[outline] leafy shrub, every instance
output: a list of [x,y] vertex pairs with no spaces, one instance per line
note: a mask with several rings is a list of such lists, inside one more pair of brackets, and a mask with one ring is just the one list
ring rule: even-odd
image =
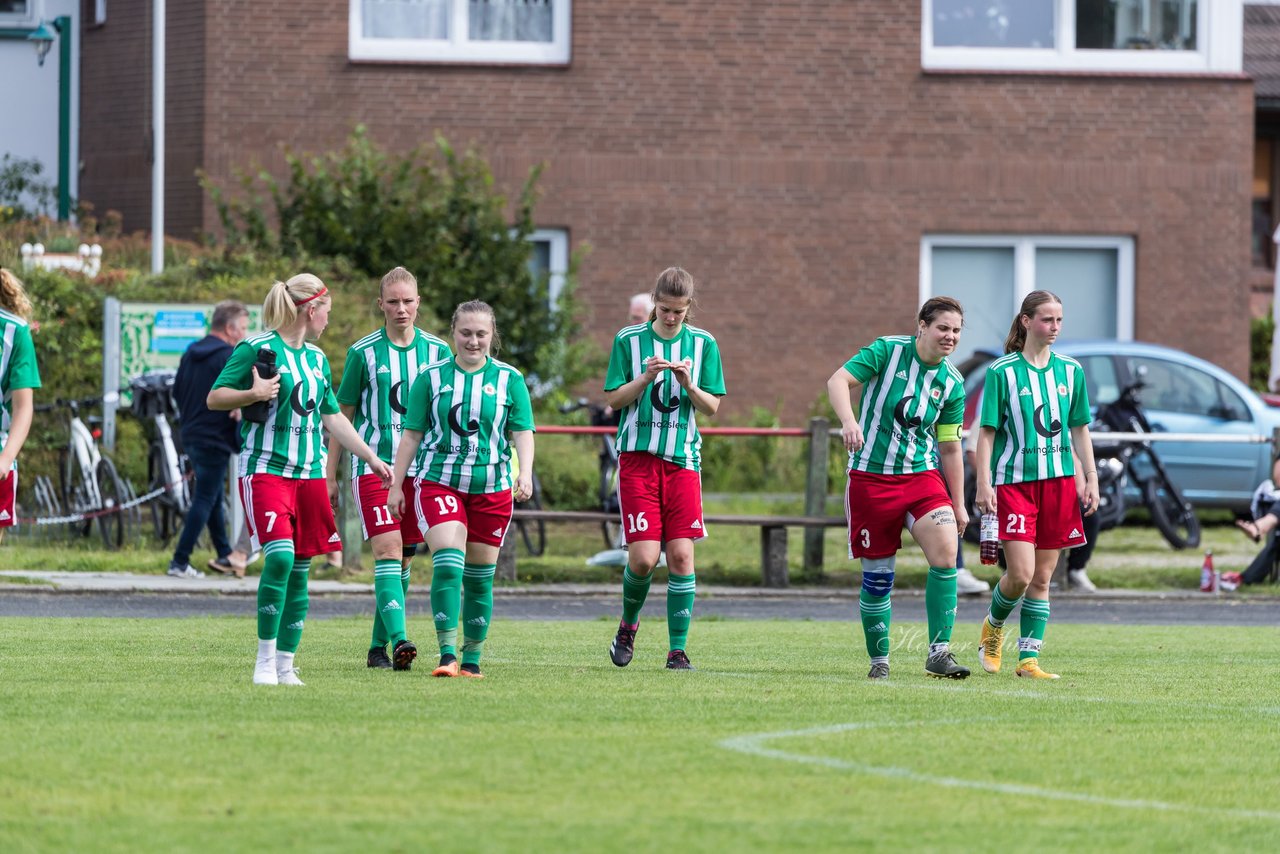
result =
[[1273,316],[1269,313],[1261,317],[1253,317],[1251,323],[1250,386],[1257,391],[1268,391],[1268,382],[1270,373],[1272,344],[1275,327]]
[[6,153],[0,157],[0,223],[34,218],[43,215],[50,215],[56,211],[57,191],[54,185],[42,178],[44,167],[40,160],[15,157]]
[[[419,277],[424,307],[444,324],[460,302],[479,298],[493,306],[502,340],[502,358],[538,380],[539,389],[562,389],[598,373],[601,359],[581,333],[573,291],[577,260],[576,256],[556,307],[549,304],[547,276],[536,278],[530,273],[528,237],[532,230],[539,165],[533,168],[521,189],[511,220],[506,199],[495,191],[492,173],[480,154],[469,150],[460,154],[438,136],[433,150],[423,146],[397,158],[380,149],[369,138],[364,126],[357,126],[343,150],[318,156],[286,152],[288,176],[283,182],[266,171],[239,174],[239,189],[234,198],[204,176],[201,181],[215,203],[228,245],[267,257],[333,257],[373,280],[399,264]],[[267,198],[274,209],[274,218],[267,216]]]

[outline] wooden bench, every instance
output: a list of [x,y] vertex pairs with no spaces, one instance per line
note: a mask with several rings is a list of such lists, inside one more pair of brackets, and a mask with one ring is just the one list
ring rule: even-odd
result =
[[[770,515],[728,515],[712,514],[704,515],[703,522],[710,527],[721,525],[758,526],[761,531],[761,567],[764,586],[781,588],[789,586],[787,528],[792,527],[810,528],[846,527],[845,517],[774,516]],[[551,522],[587,522],[600,523],[617,520],[617,515],[600,511],[519,510],[514,511],[514,519],[541,520]],[[509,560],[514,560],[514,549],[503,549],[504,554],[510,554]],[[509,537],[507,542],[512,543],[515,538]]]

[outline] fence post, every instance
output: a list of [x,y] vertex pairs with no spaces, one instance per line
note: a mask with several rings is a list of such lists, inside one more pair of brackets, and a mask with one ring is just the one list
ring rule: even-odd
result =
[[[830,424],[827,418],[815,417],[810,420],[810,444],[805,499],[805,515],[812,517],[824,516],[828,489],[829,430]],[[804,576],[809,580],[816,580],[823,575],[825,529],[821,527],[806,527],[804,531],[804,547],[803,568]]]
[[516,556],[518,536],[517,532],[508,530],[508,534],[504,539],[498,557],[495,574],[496,580],[512,582],[517,581]]
[[[358,508],[355,508],[351,492],[348,461],[340,459],[337,474],[338,489],[337,524],[343,543],[343,568],[358,569],[361,565],[363,538],[363,531]],[[341,455],[343,451],[339,448],[337,452]]]

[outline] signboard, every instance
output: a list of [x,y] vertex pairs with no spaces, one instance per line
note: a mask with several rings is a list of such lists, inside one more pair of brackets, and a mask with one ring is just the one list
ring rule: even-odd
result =
[[[210,304],[177,304],[121,302],[119,306],[119,389],[128,389],[129,378],[151,371],[176,371],[182,355],[189,345],[206,336],[214,306]],[[248,305],[250,335],[261,329],[261,305]],[[127,404],[129,395],[122,391],[122,398]]]

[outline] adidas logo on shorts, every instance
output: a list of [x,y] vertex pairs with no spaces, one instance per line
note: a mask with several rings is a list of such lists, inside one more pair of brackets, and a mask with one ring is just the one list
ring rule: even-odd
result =
[[1082,536],[1082,533],[1074,527],[1069,536],[1071,538],[1078,538]]
[[401,606],[396,600],[392,599],[381,610],[382,614],[390,611],[401,610]]
[[501,538],[503,535],[503,531],[500,529],[496,529],[492,532],[492,536]]
[[699,520],[695,520],[690,527],[696,530],[701,530],[702,528],[701,522]]
[[329,543],[340,542],[340,538],[339,534],[335,532],[330,537],[328,540]]
[[6,510],[0,510],[0,521],[7,521],[11,519],[10,513]]

